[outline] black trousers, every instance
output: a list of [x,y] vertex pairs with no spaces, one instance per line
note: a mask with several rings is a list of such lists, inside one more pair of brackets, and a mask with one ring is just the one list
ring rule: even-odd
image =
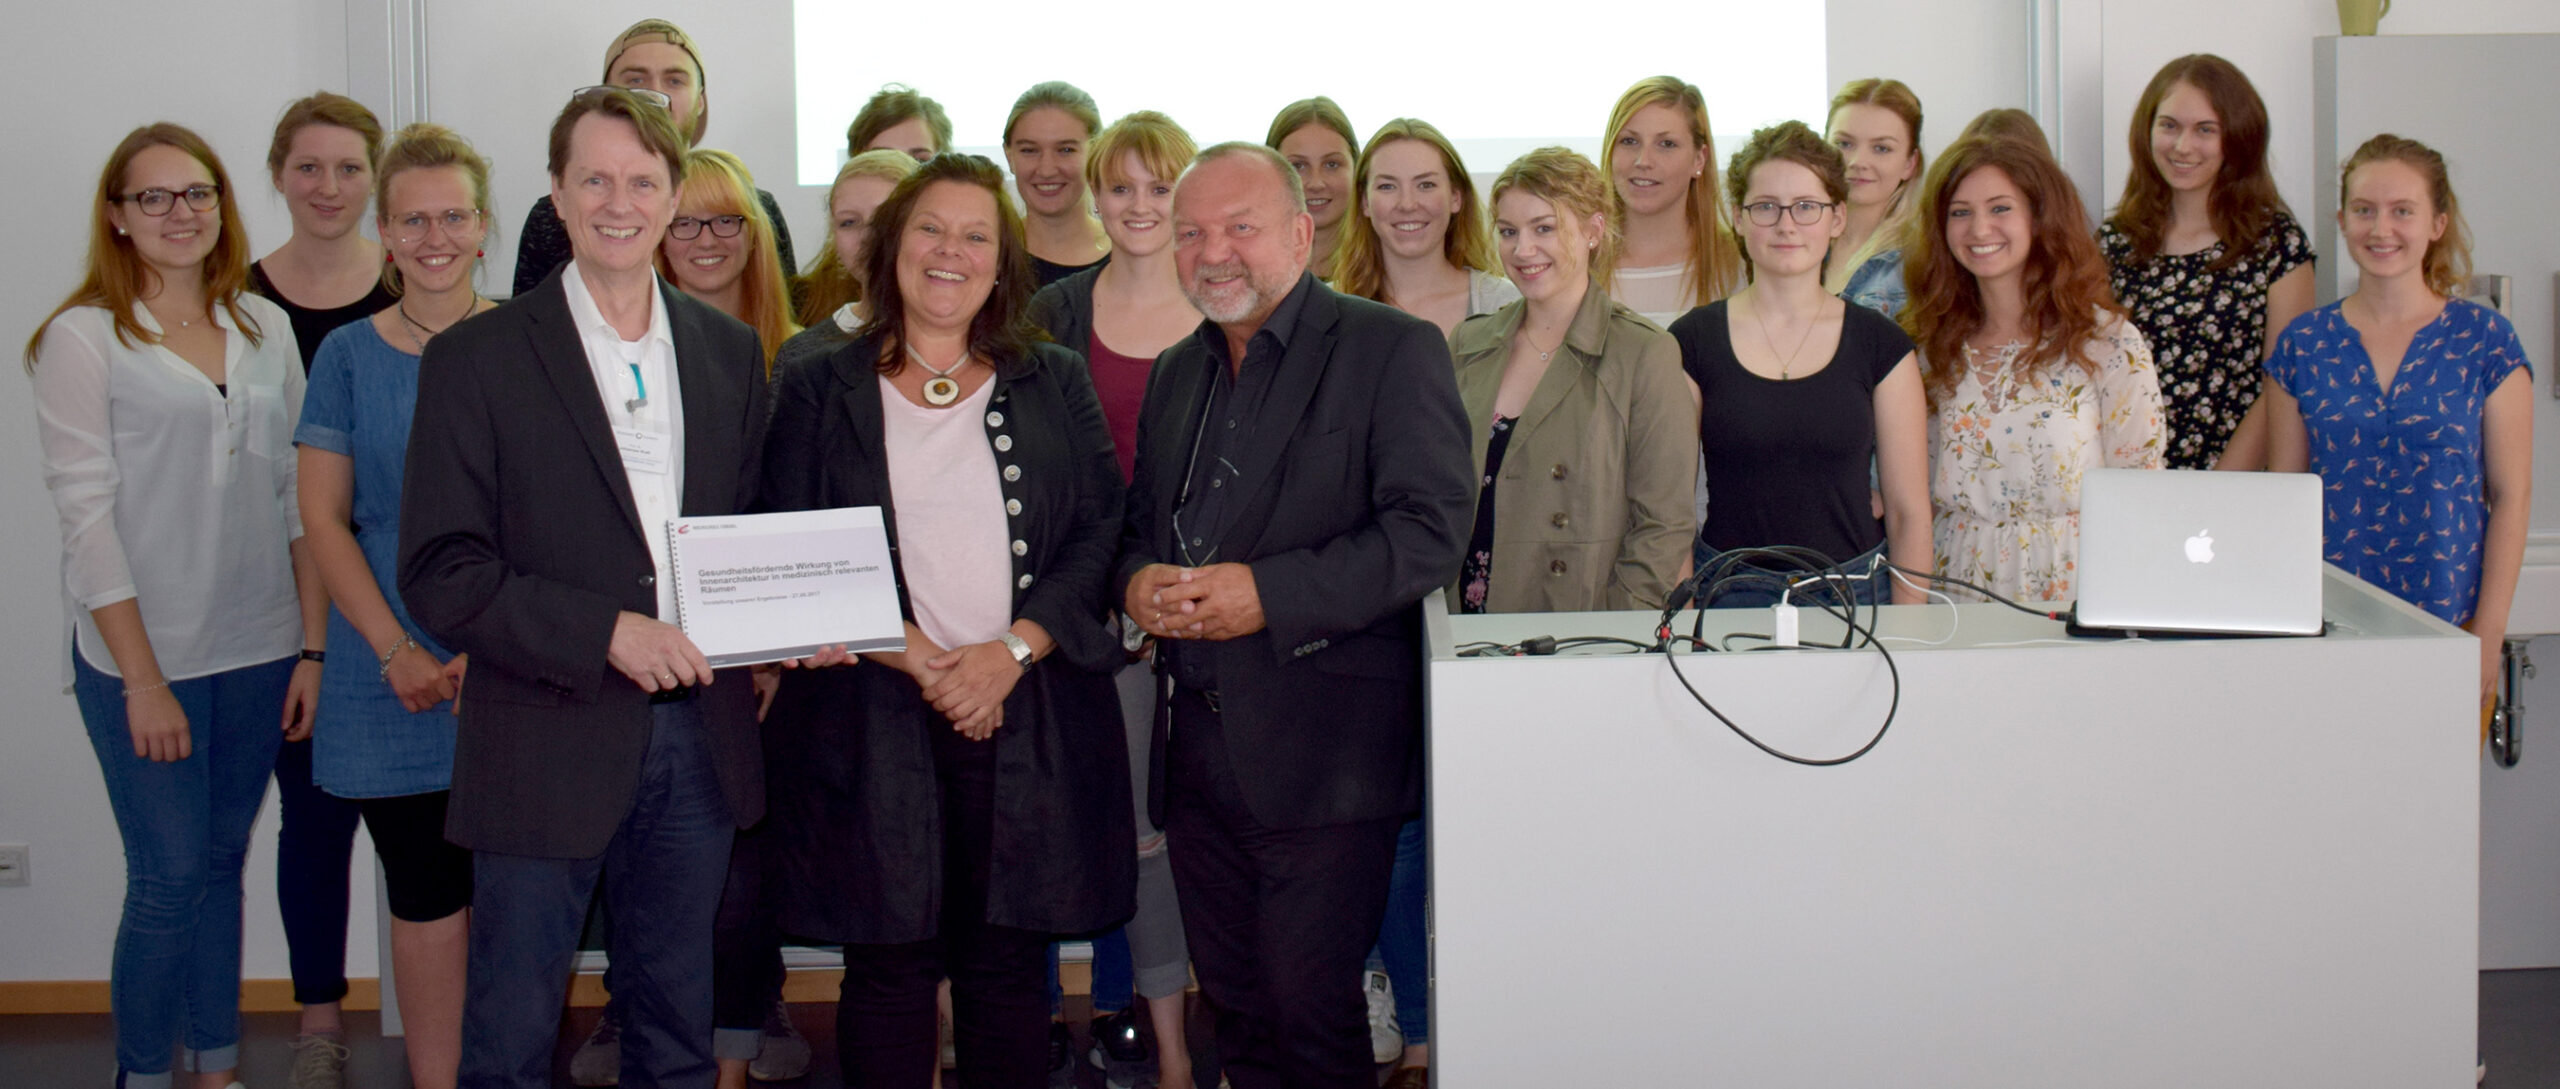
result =
[[1258,822],[1245,807],[1218,714],[1194,693],[1181,692],[1174,701],[1166,801],[1166,832],[1191,955],[1204,996],[1213,1009],[1222,1068],[1235,1089],[1370,1089],[1376,1084],[1360,976],[1384,915],[1399,818],[1297,829],[1273,829]]
[[848,943],[837,1019],[840,1060],[846,1084],[863,1089],[924,1089],[938,1067],[937,985],[947,976],[952,982],[959,1089],[1042,1089],[1046,1086],[1048,1029],[1047,952],[1051,934],[992,925],[986,919],[994,824],[995,741],[970,742],[937,720],[935,754],[943,834],[943,886],[938,935],[922,942],[894,944]]

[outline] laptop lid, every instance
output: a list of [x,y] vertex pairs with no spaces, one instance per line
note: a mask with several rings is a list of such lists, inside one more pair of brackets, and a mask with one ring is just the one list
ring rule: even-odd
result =
[[2322,631],[2322,488],[2316,474],[2097,469],[2085,473],[2082,483],[2077,623],[2083,627],[2168,632],[2317,635]]

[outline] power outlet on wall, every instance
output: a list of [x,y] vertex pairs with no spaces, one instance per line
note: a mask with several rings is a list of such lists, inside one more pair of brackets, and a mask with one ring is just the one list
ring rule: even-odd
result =
[[29,885],[29,847],[25,844],[0,844],[0,887],[25,886]]

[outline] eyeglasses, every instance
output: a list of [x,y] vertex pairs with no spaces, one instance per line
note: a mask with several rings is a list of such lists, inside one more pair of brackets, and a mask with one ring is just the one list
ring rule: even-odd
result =
[[112,198],[112,203],[134,203],[147,216],[157,217],[167,215],[181,197],[190,209],[197,212],[211,212],[218,204],[221,191],[219,186],[211,184],[197,184],[176,192],[167,189],[153,188]]
[[411,212],[393,221],[395,239],[403,245],[413,245],[425,240],[431,228],[441,228],[448,238],[457,238],[477,225],[482,214],[478,209],[448,209],[441,213]]
[[571,93],[570,102],[586,102],[603,97],[611,92],[621,92],[629,94],[663,109],[671,109],[671,100],[668,95],[653,89],[606,84],[581,87]]
[[1741,205],[1741,210],[1746,213],[1751,221],[1760,226],[1773,226],[1778,223],[1782,212],[1789,214],[1797,225],[1812,225],[1831,209],[1837,207],[1836,203],[1807,200],[1800,200],[1791,204],[1784,204],[1773,201],[1764,201]]
[[746,221],[744,216],[731,214],[705,218],[679,217],[670,222],[667,234],[672,238],[689,241],[697,238],[707,226],[714,236],[722,238],[734,238],[740,234]]

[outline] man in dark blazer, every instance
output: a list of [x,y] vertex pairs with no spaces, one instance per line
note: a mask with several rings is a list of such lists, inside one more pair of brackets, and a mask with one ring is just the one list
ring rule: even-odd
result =
[[1223,1067],[1236,1089],[1374,1086],[1360,972],[1383,917],[1397,829],[1419,800],[1422,722],[1421,600],[1457,573],[1472,496],[1469,442],[1445,341],[1430,322],[1328,289],[1304,271],[1313,233],[1296,173],[1261,145],[1226,144],[1203,151],[1177,185],[1174,208],[1178,267],[1186,293],[1209,321],[1158,359],[1144,400],[1119,576],[1126,612],[1157,639],[1170,693],[1159,719],[1161,806],[1194,965],[1216,1018]]
[[672,619],[665,518],[742,511],[758,472],[767,395],[755,335],[743,325],[656,281],[651,259],[673,214],[684,144],[662,108],[618,88],[577,95],[552,128],[550,171],[575,258],[528,295],[434,337],[423,357],[402,509],[401,591],[419,622],[469,660],[446,834],[476,854],[461,1080],[464,1087],[548,1087],[558,1007],[587,908],[599,880],[615,923],[612,954],[625,1015],[623,1086],[712,1086],[711,932],[733,834],[764,811],[752,689],[742,671],[718,678]]

